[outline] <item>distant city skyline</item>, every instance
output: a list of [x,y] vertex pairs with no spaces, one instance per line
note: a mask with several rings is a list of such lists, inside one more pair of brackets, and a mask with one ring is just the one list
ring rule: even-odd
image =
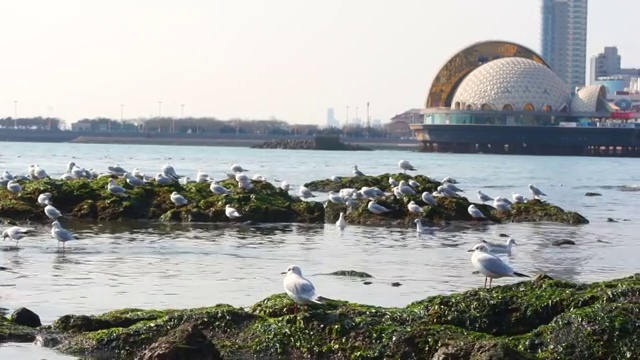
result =
[[[405,0],[395,4],[333,0],[313,4],[291,0],[220,2],[193,0],[178,3],[167,0],[141,0],[134,3],[120,0],[97,4],[76,0],[28,0],[0,5],[0,28],[7,35],[0,40],[4,52],[0,93],[0,116],[54,116],[70,122],[85,118],[107,117],[117,119],[162,116],[181,116],[260,119],[277,118],[292,123],[325,124],[327,107],[335,108],[337,119],[343,119],[345,106],[350,106],[352,118],[358,105],[363,119],[366,101],[371,103],[371,118],[387,120],[404,110],[423,106],[430,84],[440,67],[457,51],[473,43],[490,39],[513,41],[540,52],[540,1],[486,0],[482,2],[455,0],[435,4],[418,0]],[[640,3],[618,0],[589,2],[587,58],[599,53],[605,46],[616,46],[623,53],[623,67],[640,67],[640,50],[630,32],[640,10]]]

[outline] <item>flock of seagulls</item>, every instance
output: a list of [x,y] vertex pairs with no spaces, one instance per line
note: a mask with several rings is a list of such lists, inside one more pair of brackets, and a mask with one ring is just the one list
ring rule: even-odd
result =
[[[187,177],[178,175],[171,165],[165,164],[160,172],[153,177],[148,177],[138,169],[134,169],[130,172],[118,165],[109,166],[107,172],[100,173],[92,169],[87,170],[70,161],[61,179],[68,180],[82,178],[94,179],[106,176],[111,177],[107,186],[107,191],[115,196],[126,196],[128,190],[117,184],[112,176],[121,177],[130,185],[134,187],[146,185],[152,178],[158,185],[165,185],[177,182],[185,183],[193,181]],[[485,288],[488,280],[491,288],[493,279],[505,277],[526,277],[527,275],[517,272],[495,254],[511,254],[512,246],[517,245],[514,239],[510,238],[503,244],[484,241],[471,248],[471,263],[476,270],[485,276]],[[285,273],[284,288],[289,297],[297,304],[323,304],[325,299],[317,295],[314,285],[302,275],[300,267],[291,264]],[[368,200],[367,208],[371,213],[381,215],[391,211],[375,201],[388,194],[375,187],[363,187],[359,189],[342,189],[338,192],[329,192],[327,201],[353,207],[358,200]],[[78,238],[60,224],[59,219],[64,217],[62,213],[54,207],[51,193],[41,193],[36,201],[42,207],[45,214],[51,221],[51,236],[61,244],[64,252],[66,242]],[[37,164],[29,166],[27,176],[15,176],[5,170],[0,178],[0,185],[12,193],[20,193],[22,189],[19,181],[45,178],[49,176],[44,169]],[[455,179],[446,177],[434,193],[424,192],[418,197],[428,206],[438,206],[437,197],[460,197],[463,190],[458,187]],[[502,197],[491,197],[478,190],[477,195],[481,203],[493,201],[493,206],[500,211],[509,211],[513,203],[521,203],[529,201],[520,194],[512,193],[512,201]],[[398,181],[390,176],[389,181],[392,194],[399,198],[418,195],[415,190],[421,185],[413,179]],[[251,179],[245,174],[249,170],[237,164],[231,164],[228,177],[236,180],[240,188],[252,188],[252,181],[267,181],[264,177],[256,174]],[[19,241],[35,231],[28,228],[14,226],[2,231],[3,240],[9,239],[15,241],[17,246]],[[210,189],[213,194],[224,195],[231,192],[199,169],[193,182],[210,182]],[[171,202],[177,207],[188,205],[189,200],[177,192],[173,192],[170,197]],[[467,208],[472,219],[483,219],[487,217],[473,203]],[[424,213],[424,208],[417,204],[415,200],[410,200],[406,206],[410,213],[420,214]],[[241,212],[227,204],[224,212],[229,219],[236,219],[242,217]],[[301,185],[296,192],[300,198],[309,199],[317,197],[307,188]],[[397,165],[404,173],[417,170],[409,161],[401,160]],[[414,220],[418,234],[430,233],[434,230],[424,226],[420,218]],[[528,188],[535,200],[547,195],[531,183]],[[341,212],[336,225],[341,231],[346,228],[345,212]],[[288,192],[292,186],[283,180],[278,186]],[[365,176],[363,172],[354,164],[353,176]],[[333,181],[339,181],[341,177],[333,176]]]

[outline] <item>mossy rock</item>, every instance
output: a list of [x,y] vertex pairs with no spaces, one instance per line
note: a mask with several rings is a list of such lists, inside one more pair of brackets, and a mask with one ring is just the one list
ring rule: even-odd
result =
[[510,212],[503,212],[495,210],[494,215],[503,221],[516,222],[533,222],[548,221],[576,225],[590,223],[585,217],[575,212],[566,211],[559,207],[537,199],[533,199],[525,203],[516,203],[512,205]]
[[443,296],[436,296],[413,303],[403,308],[387,308],[330,300],[326,304],[303,307],[294,315],[294,303],[284,294],[273,295],[255,304],[248,310],[225,305],[185,310],[151,310],[127,309],[96,316],[74,323],[78,316],[64,316],[47,330],[58,335],[63,343],[56,348],[62,352],[83,356],[110,356],[114,358],[130,358],[140,354],[160,339],[174,333],[180,326],[195,326],[213,342],[224,358],[246,358],[381,359],[392,358],[415,359],[633,359],[640,349],[640,273],[626,278],[590,284],[578,284],[541,277],[531,281]]
[[[210,192],[210,183],[198,183],[158,185],[152,181],[143,186],[133,188],[120,178],[115,181],[127,189],[126,196],[119,197],[108,193],[106,188],[110,177],[102,177],[93,180],[83,179],[63,180],[47,179],[22,181],[23,190],[18,196],[5,190],[0,190],[0,217],[20,221],[30,220],[37,221],[48,221],[41,206],[37,205],[37,198],[41,193],[48,192],[52,194],[52,204],[66,216],[82,219],[101,220],[144,219],[148,220],[159,219],[169,221],[210,222],[226,222],[230,221],[225,214],[225,206],[229,204],[236,208],[244,216],[234,221],[323,223],[324,219],[324,209],[321,203],[303,201],[295,197],[267,182],[253,181],[253,188],[247,190],[238,188],[235,180],[228,179],[219,182],[231,191],[229,195],[217,195]],[[175,190],[189,200],[188,205],[177,208],[170,200],[170,196]]]
[[33,342],[36,337],[37,330],[33,328],[13,323],[10,319],[0,315],[0,343],[7,342]]
[[402,180],[407,181],[413,179],[419,183],[420,187],[416,188],[416,193],[420,194],[425,191],[434,192],[441,183],[423,175],[418,175],[414,176],[402,173],[393,174],[386,173],[381,175],[373,176],[341,177],[339,181],[334,181],[330,179],[318,180],[309,182],[303,185],[313,191],[329,192],[330,191],[338,191],[344,188],[354,188],[359,190],[363,187],[376,187],[383,191],[388,192],[392,191],[389,182],[389,177],[394,178],[398,183]]

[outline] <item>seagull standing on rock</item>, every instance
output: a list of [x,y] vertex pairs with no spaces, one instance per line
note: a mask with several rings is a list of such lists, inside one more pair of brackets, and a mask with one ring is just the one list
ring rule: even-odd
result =
[[477,193],[478,199],[483,203],[484,203],[488,201],[492,201],[495,199],[483,193],[482,191],[478,190]]
[[116,183],[114,179],[110,179],[107,188],[109,192],[110,193],[117,196],[124,196],[126,192],[126,189]]
[[316,294],[314,285],[302,275],[301,269],[297,265],[292,265],[287,268],[286,275],[283,281],[284,288],[286,293],[295,303],[294,311],[296,314],[298,310],[297,305],[319,304],[323,304],[323,299]]
[[417,170],[409,161],[405,160],[400,160],[398,164],[398,167],[403,170],[406,175],[407,170],[408,171],[417,171]]
[[429,205],[436,206],[438,205],[438,203],[434,196],[428,192],[423,192],[421,196],[422,200]]
[[251,170],[247,169],[246,169],[241,166],[242,165],[235,164],[231,164],[230,167],[230,169],[232,172],[237,174],[238,173],[247,172]]
[[173,202],[176,207],[179,207],[187,204],[189,202],[188,201],[185,197],[174,191],[170,196],[170,200]]
[[371,200],[368,204],[368,210],[373,213],[376,214],[381,214],[391,211],[385,207],[381,205],[377,204],[375,200]]
[[22,191],[22,187],[21,186],[18,182],[14,180],[10,180],[7,184],[6,186],[9,191],[13,193],[19,193]]
[[354,177],[365,176],[365,174],[359,170],[357,165],[354,165],[353,168],[353,173]]
[[473,204],[471,204],[470,206],[469,204],[468,211],[469,215],[475,220],[476,219],[486,219],[485,215]]
[[526,275],[515,271],[508,265],[499,258],[489,253],[489,250],[486,244],[478,244],[468,251],[473,252],[471,259],[472,264],[476,270],[485,276],[485,282],[484,287],[487,288],[487,278],[489,278],[489,288],[491,288],[493,278],[512,277],[530,277]]
[[414,213],[414,214],[418,213],[422,213],[424,212],[422,208],[416,204],[414,203],[416,202],[412,201],[407,206],[410,213]]
[[45,206],[49,204],[51,200],[52,194],[50,193],[43,193],[39,195],[37,199],[38,204]]
[[512,194],[512,198],[515,203],[523,203],[525,202],[525,198],[521,195],[517,193],[513,192]]
[[529,183],[528,187],[533,196],[534,199],[542,199],[539,197],[543,196],[547,196],[547,195],[534,185],[530,184]]
[[44,212],[46,216],[52,220],[56,220],[60,217],[62,216],[62,215],[59,210],[52,205],[51,204],[47,204],[44,209]]
[[309,189],[304,186],[301,185],[299,188],[298,192],[299,196],[305,199],[315,197],[315,195]]
[[210,190],[215,194],[220,195],[225,195],[230,193],[229,190],[222,186],[214,182],[212,182],[210,186]]

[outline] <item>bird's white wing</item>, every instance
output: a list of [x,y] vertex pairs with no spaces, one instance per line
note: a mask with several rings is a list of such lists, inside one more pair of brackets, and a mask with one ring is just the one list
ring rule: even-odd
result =
[[478,259],[479,265],[489,272],[500,275],[512,275],[514,271],[512,268],[497,257],[487,254],[482,254]]
[[315,289],[314,285],[309,281],[305,279],[298,276],[288,276],[285,285],[285,289],[289,292],[297,296],[306,298],[312,300],[316,299]]

